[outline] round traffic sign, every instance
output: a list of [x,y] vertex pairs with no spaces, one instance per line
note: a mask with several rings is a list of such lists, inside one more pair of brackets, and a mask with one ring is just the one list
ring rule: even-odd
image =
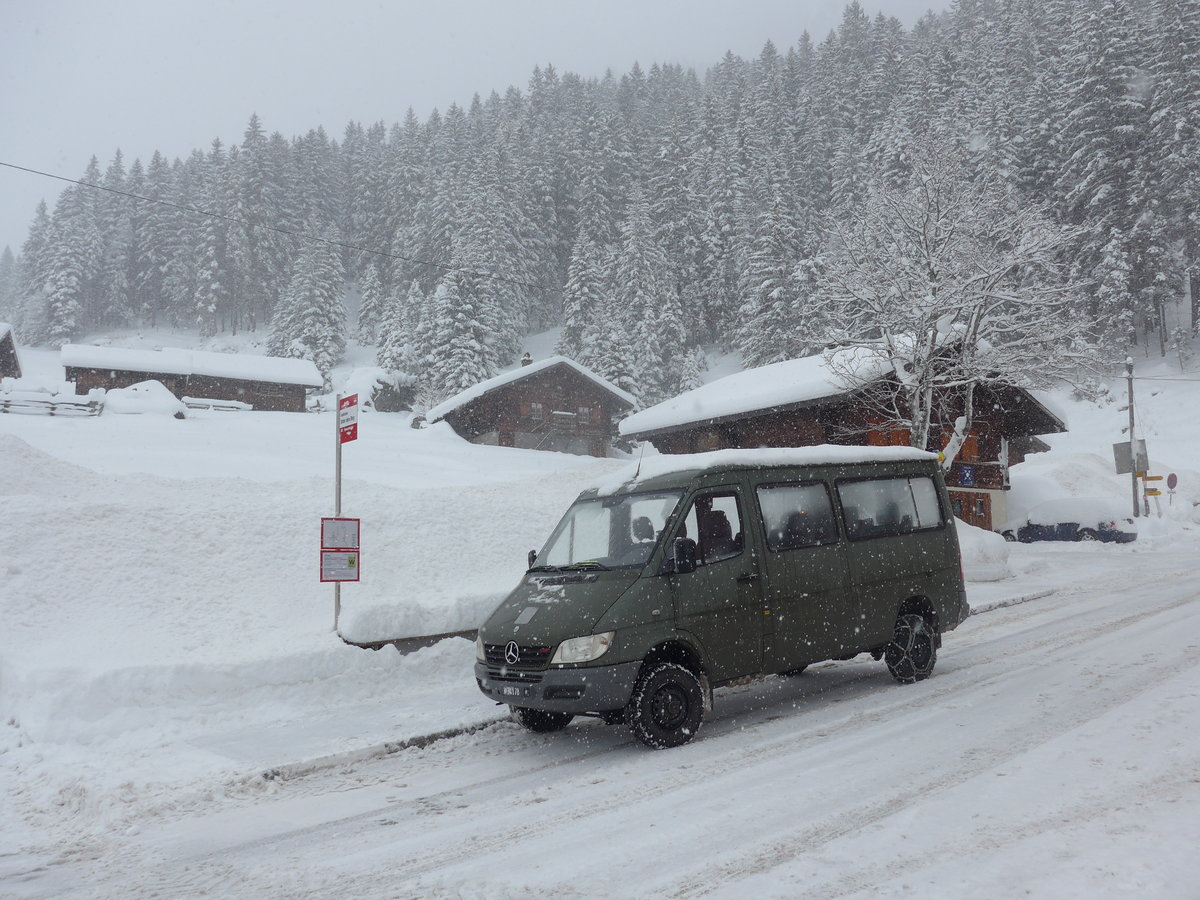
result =
[[1168,489],[1173,490],[1176,488],[1178,481],[1177,475],[1174,473],[1168,474],[1167,483]]

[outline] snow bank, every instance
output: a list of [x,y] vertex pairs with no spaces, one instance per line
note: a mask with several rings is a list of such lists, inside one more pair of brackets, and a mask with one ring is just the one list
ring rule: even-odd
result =
[[1120,530],[1127,530],[1132,521],[1132,508],[1130,499],[1120,502],[1112,496],[1093,497],[1067,497],[1042,503],[1030,509],[1026,518],[1029,523],[1039,525],[1052,525],[1064,522],[1074,522],[1091,529],[1101,522],[1111,523]]
[[107,413],[126,414],[154,414],[171,416],[178,419],[186,418],[187,408],[173,393],[160,382],[155,380],[149,380],[120,389],[106,391],[103,410]]
[[973,526],[956,518],[955,523],[962,557],[964,574],[967,582],[993,582],[1011,578],[1013,573],[1009,566],[1010,544],[999,534]]

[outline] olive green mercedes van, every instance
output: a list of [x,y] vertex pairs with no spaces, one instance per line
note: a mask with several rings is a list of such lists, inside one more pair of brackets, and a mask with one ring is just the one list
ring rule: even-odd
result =
[[826,446],[793,449],[741,450],[651,457],[632,474],[583,492],[530,561],[526,576],[477,632],[475,678],[486,697],[510,706],[523,726],[540,733],[564,728],[576,714],[627,723],[638,740],[653,748],[675,747],[694,738],[715,687],[749,676],[798,673],[814,662],[871,653],[903,684],[930,676],[943,633],[956,627],[968,616],[957,534],[936,456],[908,448]]

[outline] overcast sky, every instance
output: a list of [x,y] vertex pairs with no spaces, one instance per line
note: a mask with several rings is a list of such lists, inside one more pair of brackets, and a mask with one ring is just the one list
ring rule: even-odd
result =
[[[146,162],[156,149],[172,160],[219,139],[238,144],[251,113],[257,112],[266,130],[292,136],[321,125],[339,141],[347,122],[399,122],[410,105],[423,120],[431,110],[516,85],[524,90],[534,65],[547,64],[588,77],[625,73],[632,63],[674,62],[702,73],[728,50],[745,58],[755,55],[769,38],[784,52],[806,29],[818,41],[840,22],[844,0],[429,0],[425,3],[291,0],[3,0],[0,4],[0,161],[78,179],[93,154],[105,169],[119,147],[129,165],[136,157]],[[52,206],[63,184],[0,166],[0,243],[18,252],[39,199]],[[909,28],[926,10],[948,7],[948,0],[861,0],[866,13],[895,15]]]

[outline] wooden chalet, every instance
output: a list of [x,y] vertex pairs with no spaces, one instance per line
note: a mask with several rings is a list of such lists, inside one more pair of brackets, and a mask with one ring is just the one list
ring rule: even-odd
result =
[[[620,434],[631,439],[649,441],[662,453],[688,453],[730,448],[787,447],[833,444],[909,445],[909,433],[886,424],[862,401],[866,391],[888,386],[888,378],[878,366],[868,369],[856,387],[845,387],[846,381],[830,371],[822,356],[783,362],[741,372],[712,382],[622,420]],[[1036,435],[1066,431],[1064,423],[1026,390],[1011,385],[976,388],[972,430],[945,477],[956,516],[967,523],[990,530],[1002,528],[1008,521],[1006,497],[1009,467],[1024,460],[1026,454],[1049,449]],[[949,441],[957,411],[952,407],[931,427],[930,450],[939,452]]]
[[614,419],[633,408],[636,402],[633,397],[585,367],[565,357],[555,356],[536,362],[529,361],[527,356],[521,367],[498,375],[454,396],[429,410],[427,420],[431,423],[444,420],[462,437],[475,443],[606,457],[615,433]]
[[248,404],[256,410],[305,412],[308,390],[323,387],[323,380],[315,365],[308,360],[173,349],[150,351],[67,344],[59,353],[68,381],[75,382],[77,394],[85,394],[93,388],[118,389],[149,380],[159,381],[183,401],[235,401]]
[[12,327],[8,323],[0,322],[0,377],[22,378],[22,370],[15,343],[15,339]]

